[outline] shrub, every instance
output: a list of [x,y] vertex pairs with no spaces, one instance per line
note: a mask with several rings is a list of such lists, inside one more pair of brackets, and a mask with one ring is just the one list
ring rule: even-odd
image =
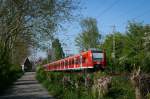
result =
[[134,89],[130,83],[127,77],[123,77],[119,76],[117,77],[113,77],[112,82],[111,88],[110,89],[108,93],[104,98],[105,99],[105,98],[108,99],[106,98],[117,99],[135,99]]
[[[37,78],[39,82],[40,82],[47,88],[50,93],[51,94],[58,99],[85,99],[86,96],[86,99],[93,99],[90,97],[92,97],[90,90],[91,89],[86,88],[84,83],[84,79],[82,75],[77,75],[69,73],[57,72],[45,72],[42,67],[39,66],[37,70],[36,78]],[[63,81],[64,77],[68,78],[67,79],[66,81]]]
[[[96,96],[98,95],[92,94],[92,90],[91,87],[87,87],[85,86],[84,77],[83,75],[80,75],[72,73],[56,72],[46,72],[40,67],[37,71],[37,72],[36,76],[39,81],[47,88],[50,93],[51,94],[58,99],[97,99],[100,97]],[[135,99],[134,90],[131,85],[127,77],[118,76],[116,77],[112,77],[112,82],[111,86],[108,91],[108,93],[101,98],[99,99]],[[102,76],[108,76],[107,74],[103,72],[104,73],[96,72],[98,73],[90,74],[95,76],[92,80]],[[63,82],[63,77],[68,77],[67,81],[65,82]]]
[[8,68],[5,68],[1,69],[0,76],[1,81],[0,82],[0,88],[1,90],[0,91],[1,95],[4,91],[5,90],[8,88],[9,88],[10,85],[12,85],[12,83],[18,79],[20,76],[21,78],[21,76],[23,73],[20,67],[21,66],[12,65],[6,64],[9,66],[5,66]]

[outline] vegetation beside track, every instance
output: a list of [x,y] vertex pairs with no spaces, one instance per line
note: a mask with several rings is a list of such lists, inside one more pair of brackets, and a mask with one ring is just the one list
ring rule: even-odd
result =
[[[110,76],[112,77],[111,82],[111,86],[108,90],[107,94],[103,95],[104,96],[99,99],[141,99],[138,97],[145,97],[145,96],[149,97],[149,92],[150,88],[146,87],[149,85],[149,77],[144,76],[144,74],[148,75],[150,71],[150,50],[149,44],[150,30],[150,26],[135,22],[130,22],[129,21],[128,26],[126,33],[114,32],[114,34],[109,34],[105,37],[104,41],[99,47],[95,45],[99,45],[95,42],[93,46],[93,43],[96,38],[92,38],[98,36],[90,36],[89,38],[89,33],[95,34],[90,31],[98,32],[95,20],[91,19],[87,19],[82,21],[88,22],[84,24],[81,24],[81,27],[83,27],[83,30],[79,35],[76,40],[76,43],[79,48],[85,50],[94,46],[97,47],[95,48],[101,49],[99,48],[105,49],[106,54],[107,68],[102,74],[102,72],[98,73],[97,72],[93,74],[94,76],[91,80],[93,82],[96,80],[104,76]],[[81,75],[71,74],[65,74],[61,72],[45,72],[41,69],[38,70],[37,75],[38,80],[42,82],[50,92],[59,98],[68,99],[97,99],[97,94],[93,94],[92,88],[91,86],[87,88],[84,83],[84,79],[78,87],[78,88],[73,86],[75,86],[76,82],[80,82],[78,78],[79,78],[83,79]],[[66,76],[70,76],[70,80],[75,83],[68,83],[65,87],[62,83],[62,78]],[[118,74],[122,73],[120,74],[126,74],[131,73],[130,77],[127,77],[123,75],[118,75]],[[145,84],[141,83],[142,78],[144,80]],[[94,27],[93,29],[86,27]],[[99,41],[98,37],[96,41]],[[46,64],[48,62],[46,62],[42,64]],[[144,91],[148,89],[148,92]],[[49,60],[52,61],[57,61],[55,60]],[[114,73],[117,74],[117,75],[113,75]],[[93,86],[93,84],[94,83],[90,84]],[[94,26],[92,25],[95,24]]]
[[[24,74],[23,73],[21,69],[22,68],[18,68],[21,66],[17,66],[15,65],[11,66],[9,65],[10,68],[7,68],[3,69],[3,70],[0,74],[0,87],[1,91],[0,89],[0,94],[3,94],[6,89],[10,87],[13,83],[15,81],[20,77]],[[8,70],[5,70],[6,69]]]
[[[77,1],[69,0],[43,0],[37,0],[39,1],[31,0],[0,0],[0,91],[4,91],[4,89],[14,81],[22,74],[21,71],[21,66],[26,58],[32,55],[38,49],[39,49],[47,48],[48,42],[46,45],[45,42],[47,42],[52,41],[55,36],[55,32],[59,29],[60,25],[62,28],[62,22],[71,22],[71,20],[75,15],[74,11],[78,10],[79,8],[79,2]],[[62,9],[57,9],[60,8]]]
[[[40,66],[37,70],[37,74],[36,77],[40,83],[41,83],[47,88],[50,93],[51,94],[58,99],[99,99],[97,98],[104,99],[135,99],[134,89],[131,84],[128,78],[129,77],[123,76],[112,76],[111,86],[110,87],[107,94],[100,98],[97,94],[93,94],[92,89],[93,83],[95,79],[105,76],[109,76],[105,73],[102,73],[102,72],[90,74],[90,76],[93,76],[93,78],[91,78],[91,82],[89,86],[85,86],[84,77],[84,75],[78,74],[74,74],[59,72],[45,72]],[[65,82],[63,79],[63,77],[70,77],[68,78],[70,79]]]

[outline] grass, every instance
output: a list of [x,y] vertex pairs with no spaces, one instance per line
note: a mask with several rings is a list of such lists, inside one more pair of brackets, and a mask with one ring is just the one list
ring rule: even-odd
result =
[[23,73],[20,67],[21,66],[11,65],[10,64],[10,68],[6,69],[3,69],[1,73],[0,74],[0,79],[1,79],[0,83],[0,87],[1,91],[0,89],[0,94],[3,94],[5,90],[9,88],[13,83],[14,82],[20,77],[24,74]]
[[[120,76],[116,76],[112,77],[112,83],[110,88],[107,94],[101,98],[98,97],[93,95],[92,92],[91,87],[88,88],[84,86],[84,81],[83,83],[82,75],[70,74],[66,74],[62,72],[46,72],[41,68],[40,67],[37,71],[37,75],[36,76],[39,81],[40,82],[48,89],[49,93],[58,99],[135,99],[134,91],[132,85],[130,83],[129,79],[126,77]],[[62,79],[64,76],[68,76],[70,77],[72,82],[67,82],[67,85],[63,84]],[[107,76],[107,74],[106,73],[102,73],[98,72],[99,73],[96,73],[94,78],[93,79],[103,76]],[[76,83],[78,83],[78,87],[76,87]]]
[[113,77],[112,80],[112,84],[110,89],[108,93],[104,98],[113,99],[135,99],[134,89],[131,84],[127,77],[123,77],[117,76],[118,77]]

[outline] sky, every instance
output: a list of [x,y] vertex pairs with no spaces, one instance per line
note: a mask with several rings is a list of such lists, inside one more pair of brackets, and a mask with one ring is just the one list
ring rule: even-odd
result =
[[[104,37],[109,34],[112,33],[113,28],[111,27],[115,26],[115,30],[123,33],[127,30],[126,29],[128,21],[144,22],[142,23],[145,24],[150,24],[150,0],[81,0],[80,6],[81,4],[82,8],[80,12],[81,15],[81,19],[75,20],[75,21],[71,23],[65,24],[64,28],[66,28],[63,30],[58,33],[57,32],[57,37],[59,38],[61,42],[65,53],[68,54],[74,54],[78,53],[78,50],[79,48],[75,46],[75,44],[74,40],[81,31],[81,28],[79,23],[80,21],[81,20],[87,17],[91,17],[96,19],[97,20],[97,24],[100,34]],[[39,52],[38,55],[42,57],[46,56],[45,55],[45,53],[43,52]]]

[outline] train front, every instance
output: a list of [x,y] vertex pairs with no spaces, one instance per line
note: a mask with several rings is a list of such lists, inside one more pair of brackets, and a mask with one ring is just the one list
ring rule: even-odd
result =
[[95,51],[91,51],[93,64],[94,68],[97,70],[101,69],[101,70],[105,69],[106,65],[106,56],[104,51],[103,51],[93,50]]

